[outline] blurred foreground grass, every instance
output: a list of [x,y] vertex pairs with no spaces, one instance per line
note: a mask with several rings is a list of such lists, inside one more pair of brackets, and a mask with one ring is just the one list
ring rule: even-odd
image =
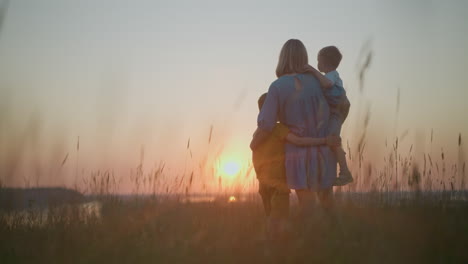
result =
[[292,231],[290,241],[275,250],[267,250],[264,231],[264,218],[260,202],[253,199],[242,202],[228,203],[223,201],[192,203],[184,203],[170,200],[142,199],[131,199],[126,201],[116,198],[102,200],[101,217],[84,217],[69,211],[49,210],[50,217],[43,225],[25,224],[7,224],[4,215],[0,219],[0,263],[462,263],[468,261],[468,206],[465,202],[452,206],[448,203],[426,203],[422,206],[415,203],[379,206],[369,205],[363,206],[343,198],[337,201],[334,217],[317,207],[313,215],[306,219],[298,218],[298,210],[293,206],[291,215]]

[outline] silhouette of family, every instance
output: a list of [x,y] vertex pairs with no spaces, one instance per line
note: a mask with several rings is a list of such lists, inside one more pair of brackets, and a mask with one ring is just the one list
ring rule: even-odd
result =
[[[261,95],[258,100],[259,112],[257,122],[257,128],[253,136],[250,146],[253,152],[253,163],[259,183],[259,190],[267,218],[267,234],[270,239],[279,239],[287,233],[289,212],[289,196],[291,188],[297,195],[301,211],[305,216],[310,210],[316,196],[325,210],[330,210],[333,206],[333,186],[342,186],[354,181],[346,161],[345,152],[341,145],[341,127],[349,112],[350,104],[337,69],[343,56],[336,46],[323,47],[317,54],[317,69],[309,65],[307,50],[301,40],[291,39],[282,46],[276,71],[277,78],[270,86],[267,93]],[[339,175],[337,171],[337,162],[339,166]]]

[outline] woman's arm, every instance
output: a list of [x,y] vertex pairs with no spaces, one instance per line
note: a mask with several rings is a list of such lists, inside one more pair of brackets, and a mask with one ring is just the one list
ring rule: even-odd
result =
[[306,65],[304,69],[304,72],[313,74],[319,81],[320,85],[324,88],[331,88],[334,84],[333,82],[326,77],[313,67],[310,65]]
[[341,138],[337,136],[329,136],[325,138],[319,138],[303,137],[299,137],[291,133],[289,133],[286,138],[287,141],[295,145],[302,146],[314,146],[321,145],[336,146],[340,146],[341,144]]

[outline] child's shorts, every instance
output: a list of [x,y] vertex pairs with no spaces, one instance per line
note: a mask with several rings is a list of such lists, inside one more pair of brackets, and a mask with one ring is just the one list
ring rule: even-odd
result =
[[343,120],[342,116],[338,113],[331,113],[329,121],[328,130],[328,131],[330,135],[340,136],[341,132],[342,125],[344,120]]

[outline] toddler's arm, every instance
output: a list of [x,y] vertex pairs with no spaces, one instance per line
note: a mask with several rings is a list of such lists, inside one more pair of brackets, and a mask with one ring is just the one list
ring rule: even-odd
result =
[[314,146],[321,145],[336,146],[340,146],[341,144],[341,138],[337,136],[329,136],[325,138],[321,138],[301,137],[297,136],[291,133],[289,133],[286,138],[286,140],[295,145],[302,146]]
[[319,80],[320,84],[323,88],[331,88],[334,84],[333,82],[321,73],[316,69],[310,65],[306,65],[304,69],[304,72],[311,73]]

